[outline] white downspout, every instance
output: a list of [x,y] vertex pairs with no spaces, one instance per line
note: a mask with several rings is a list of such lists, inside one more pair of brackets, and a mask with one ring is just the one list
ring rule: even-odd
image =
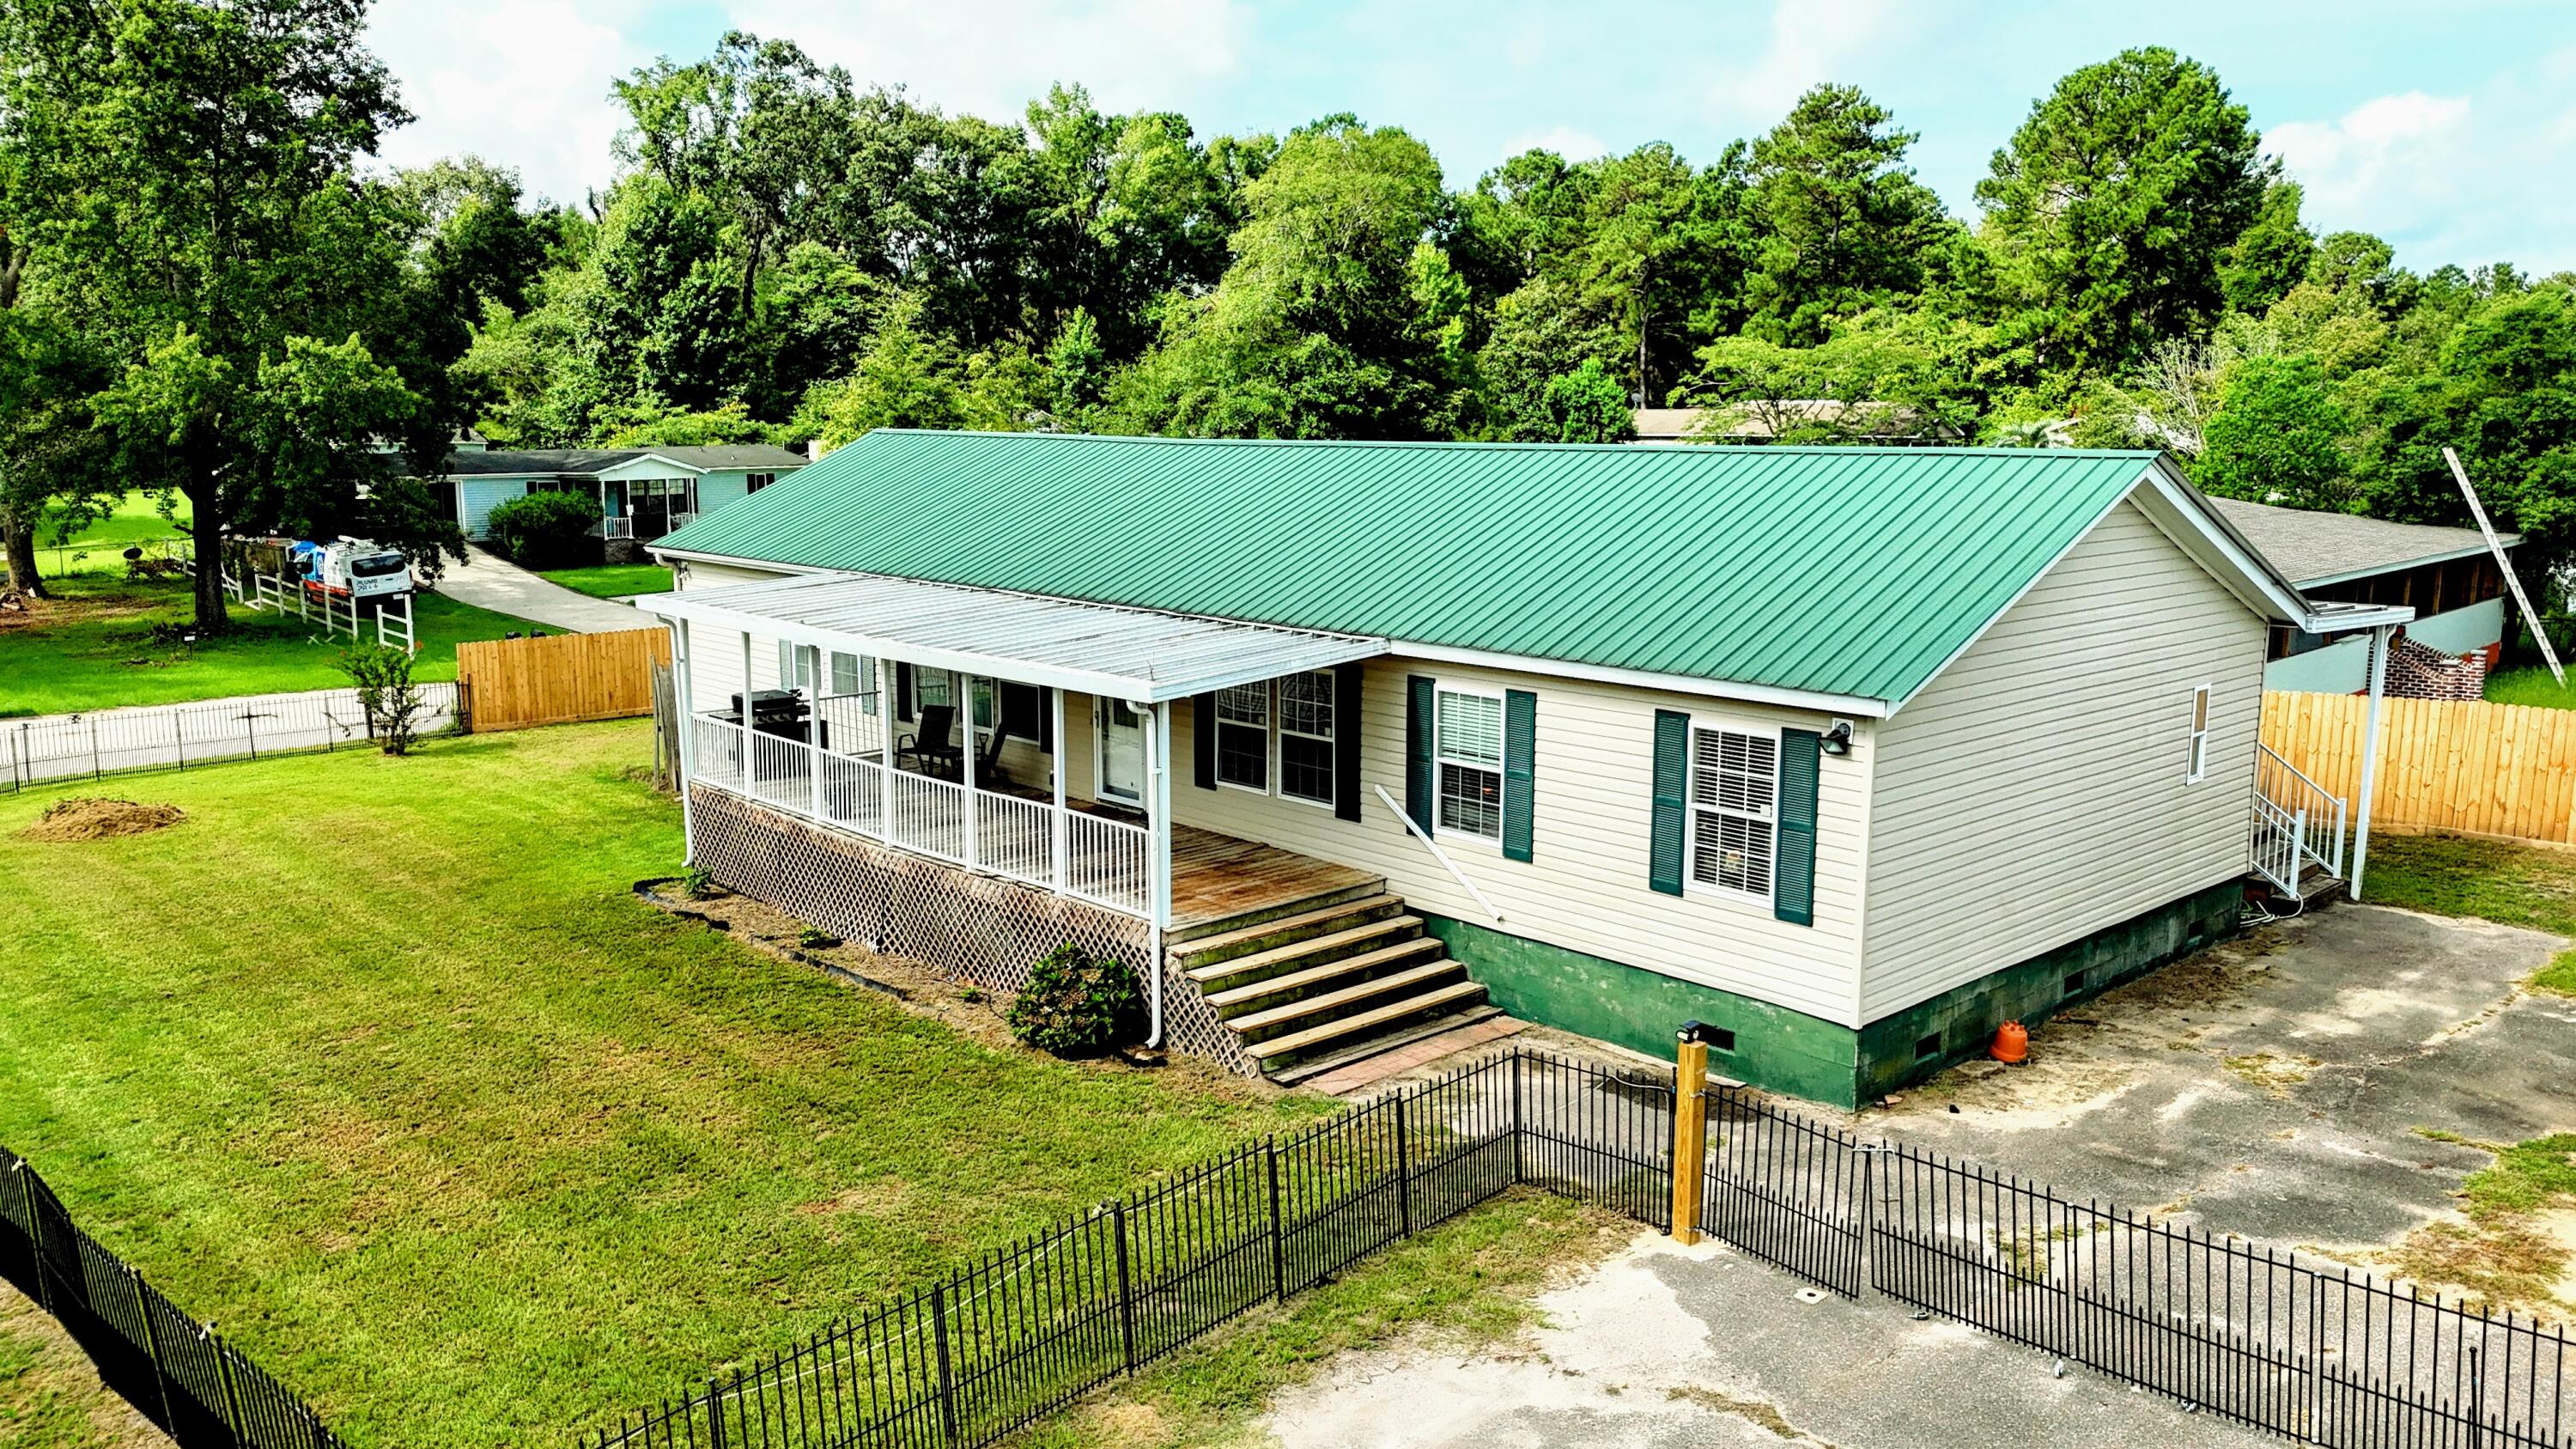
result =
[[2388,647],[2395,626],[2381,625],[2371,630],[2366,717],[2348,892],[2350,900],[2361,900],[2377,766],[2381,751],[2381,714]]
[[691,772],[694,758],[693,681],[690,666],[690,637],[688,621],[684,618],[670,621],[674,637],[674,683],[675,705],[678,714],[677,773],[684,828],[684,866],[694,869],[698,865],[695,850],[693,812],[690,807]]

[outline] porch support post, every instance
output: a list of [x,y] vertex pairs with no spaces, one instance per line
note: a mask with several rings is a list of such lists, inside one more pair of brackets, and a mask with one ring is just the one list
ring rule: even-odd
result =
[[697,863],[689,789],[693,778],[695,725],[693,715],[693,690],[690,655],[691,641],[689,623],[685,618],[670,621],[674,637],[674,691],[677,716],[677,742],[678,757],[676,775],[682,807],[684,832],[684,865],[694,868]]
[[1050,819],[1052,870],[1052,881],[1058,893],[1069,893],[1069,825],[1065,763],[1070,745],[1067,737],[1063,689],[1055,688],[1048,691],[1051,703],[1051,736],[1053,751],[1050,761],[1053,813]]
[[895,668],[891,661],[881,656],[875,661],[880,732],[879,767],[880,773],[878,835],[886,840],[893,840],[894,802],[893,797],[894,749],[893,741]]
[[2355,902],[2361,899],[2378,762],[2381,752],[2381,717],[2387,656],[2395,626],[2383,625],[2371,630],[2367,704],[2348,893]]
[[[963,718],[961,768],[963,795],[961,814],[964,860],[970,869],[978,865],[978,815],[976,768],[978,750],[975,732],[975,677],[961,672],[952,675],[958,686],[952,693],[960,698],[959,711]],[[1000,725],[997,706],[996,729]]]
[[[822,674],[825,663],[817,650],[817,673],[815,683],[800,689],[806,701],[806,743],[810,777],[812,814],[817,821],[826,821],[821,738],[824,732],[819,710]],[[805,646],[794,646],[800,661]]]
[[1146,741],[1147,789],[1150,802],[1149,827],[1149,1032],[1145,1047],[1160,1047],[1164,1029],[1164,935],[1170,923],[1171,895],[1172,828],[1168,762],[1170,753],[1169,702],[1148,704],[1149,724]]

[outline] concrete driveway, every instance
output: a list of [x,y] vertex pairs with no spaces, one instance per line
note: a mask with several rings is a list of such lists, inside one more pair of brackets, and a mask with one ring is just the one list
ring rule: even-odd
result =
[[2485,1151],[2428,1137],[2429,1132],[2503,1144],[2576,1129],[2576,1000],[2524,991],[2519,983],[2569,943],[2539,932],[2375,907],[2344,905],[2261,930],[2108,994],[2034,1032],[2029,1065],[1970,1064],[1859,1118],[1859,1131],[1918,1143],[2046,1183],[2068,1198],[2097,1198],[2286,1246],[2316,1247],[2360,1260],[2426,1222],[2450,1215],[2461,1179],[2492,1161]]
[[1548,1324],[1509,1350],[1468,1354],[1420,1346],[1354,1355],[1274,1402],[1262,1425],[1285,1449],[1339,1449],[1355,1445],[1434,1449],[1547,1449],[1557,1446],[1836,1446],[1840,1449],[2051,1449],[2069,1445],[2154,1444],[2164,1449],[2232,1449],[2272,1440],[2078,1368],[2058,1374],[2053,1359],[1943,1321],[1918,1319],[1883,1298],[1854,1303],[1804,1290],[1800,1281],[1714,1242],[1686,1249],[1648,1231],[1616,1258],[1538,1301]]
[[570,632],[605,632],[651,627],[658,622],[629,604],[595,598],[563,587],[520,567],[478,545],[469,545],[467,564],[447,570],[440,579],[439,592],[462,602]]

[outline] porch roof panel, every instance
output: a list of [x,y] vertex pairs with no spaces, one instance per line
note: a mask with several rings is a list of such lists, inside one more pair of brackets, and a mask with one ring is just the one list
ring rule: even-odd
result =
[[698,621],[831,650],[858,653],[1147,703],[1159,703],[1227,687],[1361,660],[1388,652],[1386,639],[1199,617],[966,586],[870,575],[839,574],[798,577],[683,591],[639,600],[639,607],[665,618]]

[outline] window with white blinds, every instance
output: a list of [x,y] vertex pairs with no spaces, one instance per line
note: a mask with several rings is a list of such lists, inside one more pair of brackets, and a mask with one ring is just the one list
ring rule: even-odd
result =
[[1694,727],[1690,762],[1691,878],[1696,884],[1766,898],[1772,892],[1776,847],[1779,742],[1776,735],[1744,733],[1720,728]]
[[1503,699],[1501,695],[1464,691],[1442,686],[1436,691],[1434,756],[1437,768],[1437,831],[1500,841],[1502,828],[1503,760]]
[[874,711],[877,686],[876,662],[873,657],[834,651],[829,656],[829,694],[833,697],[857,697],[864,701],[866,710]]
[[1268,764],[1270,715],[1270,685],[1266,683],[1232,687],[1216,692],[1216,777],[1219,783],[1267,793],[1269,786]]

